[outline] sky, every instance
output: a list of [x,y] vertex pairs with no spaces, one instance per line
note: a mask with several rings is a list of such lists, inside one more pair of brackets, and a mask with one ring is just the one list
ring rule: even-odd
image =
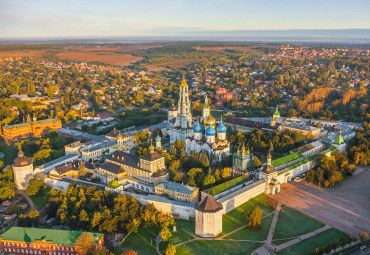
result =
[[370,29],[370,0],[252,0],[134,0],[38,0],[0,0],[0,38],[69,38],[144,36],[185,36],[206,31],[267,30],[315,29]]

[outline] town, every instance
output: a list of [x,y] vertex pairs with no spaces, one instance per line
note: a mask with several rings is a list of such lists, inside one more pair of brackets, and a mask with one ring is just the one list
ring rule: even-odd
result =
[[[145,60],[124,67],[65,60],[40,60],[28,57],[3,57],[0,61],[0,120],[2,140],[0,146],[1,187],[0,202],[0,251],[6,254],[152,254],[201,254],[205,250],[212,254],[328,254],[363,245],[370,229],[368,173],[370,128],[369,90],[369,49],[356,49],[283,45],[270,47],[261,45],[254,55],[239,50],[214,52],[204,45],[196,48],[202,54],[214,54],[213,60],[192,63],[184,67],[151,71]],[[169,46],[142,50],[150,58],[152,51],[171,56],[166,50]],[[348,198],[340,193],[357,188]]]

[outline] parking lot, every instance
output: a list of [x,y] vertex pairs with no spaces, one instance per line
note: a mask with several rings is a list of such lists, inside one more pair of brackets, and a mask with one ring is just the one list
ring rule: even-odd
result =
[[271,197],[279,202],[296,209],[304,213],[329,225],[358,238],[358,234],[362,232],[370,232],[370,171],[365,170],[333,188],[329,189],[319,188],[316,186],[302,182],[302,183],[291,182],[286,184],[282,184],[282,192]]

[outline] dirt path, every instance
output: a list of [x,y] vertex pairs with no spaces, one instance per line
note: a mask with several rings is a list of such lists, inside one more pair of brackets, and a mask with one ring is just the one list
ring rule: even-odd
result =
[[26,199],[28,204],[29,204],[29,209],[26,213],[26,215],[30,213],[30,211],[34,210],[35,208],[37,211],[37,208],[33,201],[32,200],[29,196],[26,191],[22,190],[18,190],[17,189],[16,194],[18,194],[22,196]]

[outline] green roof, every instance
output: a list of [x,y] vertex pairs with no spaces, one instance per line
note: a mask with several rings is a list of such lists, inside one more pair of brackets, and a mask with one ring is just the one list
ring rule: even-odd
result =
[[[11,125],[6,125],[6,127],[10,129],[15,128],[19,128],[26,127],[32,124],[32,122],[31,121],[27,121],[29,122],[22,123]],[[58,120],[58,119],[53,118],[55,119],[47,119],[39,120],[35,123],[37,124],[40,124],[54,122]]]
[[203,191],[204,192],[210,195],[214,196],[228,189],[235,187],[244,183],[250,180],[247,176],[243,175],[239,177],[238,177],[224,183],[220,184],[216,186]]
[[[33,242],[41,241],[45,241],[60,245],[75,245],[77,240],[83,232],[81,231],[54,230],[52,229],[30,228],[18,227],[13,227],[1,235],[0,234],[0,238],[5,241]],[[86,232],[91,235],[96,243],[103,237],[103,233],[98,233]]]
[[297,152],[290,154],[286,156],[278,158],[274,160],[272,160],[272,164],[275,168],[290,162],[298,159],[304,157],[300,152]]
[[327,153],[336,149],[334,146],[329,147],[331,148],[325,150],[325,151],[322,152],[323,155]]
[[19,128],[26,127],[30,125],[30,122],[24,122],[26,123],[22,123],[11,125],[6,125],[6,127],[10,129],[15,128]]
[[280,114],[277,107],[276,108],[276,109],[273,115],[279,115],[280,117]]
[[341,131],[339,131],[339,133],[335,140],[334,140],[333,144],[335,144],[340,145],[345,143],[343,138],[341,134]]

